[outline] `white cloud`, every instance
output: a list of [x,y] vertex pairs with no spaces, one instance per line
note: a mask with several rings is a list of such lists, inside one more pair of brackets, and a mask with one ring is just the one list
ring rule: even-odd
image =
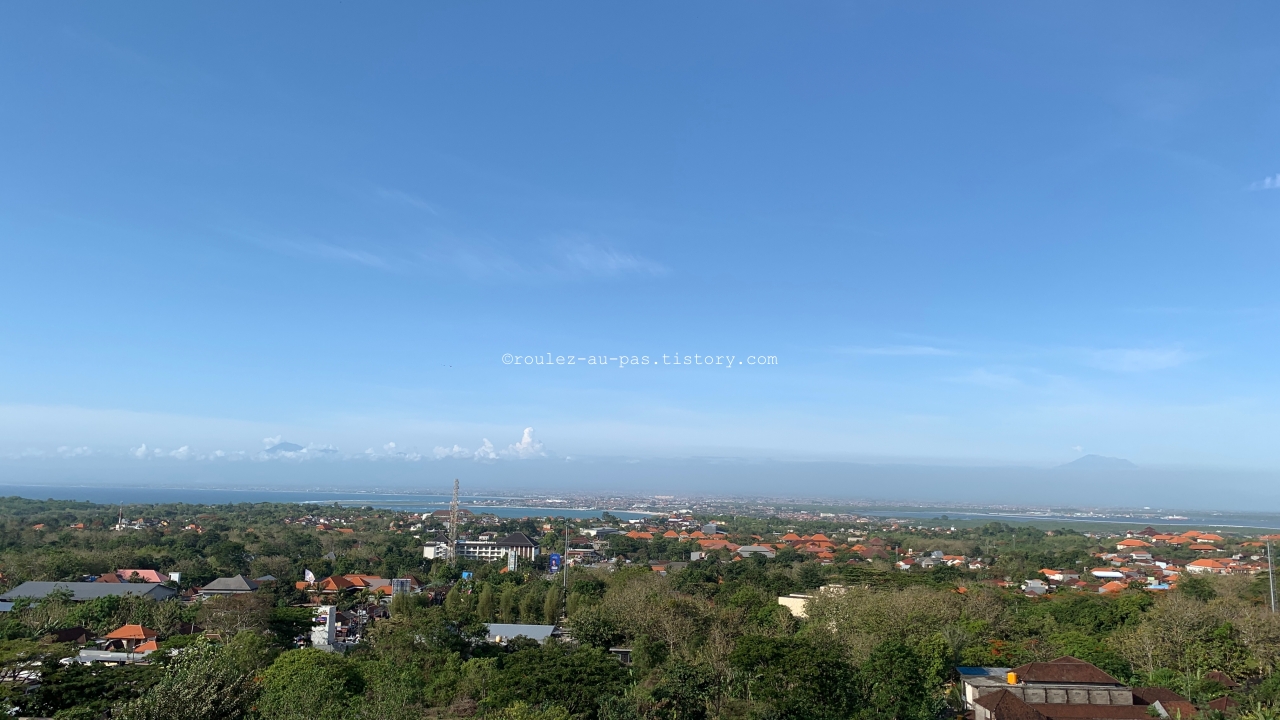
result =
[[[437,460],[451,458],[455,459],[470,458],[479,461],[493,461],[501,459],[525,459],[543,457],[547,455],[541,442],[534,438],[534,427],[524,428],[521,440],[499,451],[489,439],[484,438],[480,447],[473,451],[455,444],[451,447],[438,446],[433,449],[432,457]],[[416,459],[421,456],[415,455],[405,457]]]
[[433,455],[435,459],[456,458],[466,458],[472,456],[472,452],[455,444],[452,448],[447,448],[438,446],[434,448]]
[[387,442],[383,447],[384,451],[388,453],[394,453],[396,446],[395,442]]
[[856,355],[885,356],[951,356],[957,354],[953,351],[947,350],[930,346],[907,346],[862,347],[849,349],[841,352]]
[[148,449],[145,443],[139,447],[130,449],[131,454],[132,454],[138,459],[145,459],[148,455]]
[[274,237],[241,235],[247,239],[271,251],[290,256],[317,258],[330,261],[349,262],[383,270],[392,270],[391,264],[384,258],[367,250],[350,248],[321,241],[310,240],[286,239]]
[[475,451],[474,456],[476,460],[496,460],[498,456],[495,451],[494,445],[486,438],[484,438],[482,446]]
[[281,443],[283,436],[281,435],[275,435],[277,436],[265,438],[262,440],[264,447],[264,449],[272,447]]
[[601,276],[612,276],[628,273],[652,275],[663,275],[670,271],[661,264],[607,245],[585,241],[561,243],[560,248],[560,257],[567,270]]
[[1022,386],[1023,382],[1016,377],[979,368],[958,379],[959,381],[995,389],[1008,389]]
[[398,190],[386,188],[377,188],[376,193],[382,198],[403,204],[429,213],[433,215],[439,215],[439,211],[434,206],[418,197],[406,192]]
[[1262,180],[1252,183],[1249,187],[1250,190],[1267,190],[1280,189],[1280,174],[1274,175],[1276,176],[1267,177]]
[[511,445],[503,452],[503,456],[524,459],[538,457],[545,457],[546,453],[544,452],[542,443],[534,439],[533,435],[534,431],[533,427],[529,427],[524,429],[521,440],[517,443]]
[[1196,358],[1179,348],[1126,349],[1122,348],[1092,351],[1087,354],[1086,362],[1096,368],[1116,372],[1143,372],[1170,368],[1179,366]]
[[179,448],[169,453],[169,456],[178,460],[186,460],[192,457],[192,453],[188,445],[184,445]]
[[91,455],[92,453],[91,449],[87,446],[75,447],[73,448],[69,446],[61,446],[57,448],[57,453],[63,457],[81,457]]

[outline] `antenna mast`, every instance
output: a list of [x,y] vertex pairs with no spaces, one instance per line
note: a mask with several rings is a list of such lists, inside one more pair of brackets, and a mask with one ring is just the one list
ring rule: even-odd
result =
[[452,499],[450,506],[450,517],[449,538],[450,544],[449,551],[449,555],[452,565],[456,566],[457,562],[457,546],[459,515],[458,499],[459,487],[459,480],[455,478]]
[[1267,540],[1267,550],[1268,570],[1270,590],[1270,601],[1272,614],[1276,612],[1276,592],[1274,576],[1274,567],[1272,561],[1271,541]]

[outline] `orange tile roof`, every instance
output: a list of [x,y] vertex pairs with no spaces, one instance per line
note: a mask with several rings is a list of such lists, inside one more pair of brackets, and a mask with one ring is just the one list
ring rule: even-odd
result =
[[1112,593],[1119,592],[1127,588],[1127,584],[1119,581],[1112,581],[1102,585],[1099,589],[1099,593]]
[[105,639],[138,640],[146,640],[158,637],[158,632],[149,629],[137,624],[126,624],[106,635]]
[[159,650],[159,645],[155,640],[151,640],[140,645],[133,649],[135,653],[145,653]]

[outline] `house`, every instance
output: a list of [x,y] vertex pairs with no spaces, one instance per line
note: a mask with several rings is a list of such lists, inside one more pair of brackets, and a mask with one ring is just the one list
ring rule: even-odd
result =
[[736,550],[737,554],[743,557],[748,557],[754,555],[761,555],[767,558],[772,558],[776,557],[776,551],[766,546],[760,545],[748,545],[740,547]]
[[112,573],[108,573],[99,577],[95,582],[106,583],[142,582],[161,583],[168,581],[168,577],[155,570],[143,569],[120,569]]
[[73,643],[79,645],[85,645],[97,637],[93,631],[83,627],[78,626],[76,627],[55,630],[42,637],[41,642],[52,643]]
[[[779,596],[778,601],[779,605],[787,608],[793,616],[802,619],[807,618],[807,603],[816,596],[812,594],[804,594],[795,593],[785,596]],[[816,595],[841,595],[848,589],[843,585],[833,584],[819,587]]]
[[129,652],[140,651],[139,646],[158,639],[158,633],[141,625],[131,624],[126,624],[103,637],[110,644],[118,643],[117,649],[123,649]]
[[237,575],[232,577],[215,579],[201,588],[200,594],[205,597],[225,595],[230,595],[253,592],[259,587],[258,583],[241,575]]
[[[1223,696],[1209,702],[1206,707],[1210,710],[1225,714],[1233,708],[1238,706],[1239,703],[1227,696]],[[1184,713],[1183,717],[1188,717]]]
[[1204,679],[1213,681],[1218,683],[1230,690],[1238,688],[1240,685],[1224,672],[1218,671],[1211,671],[1204,674]]
[[808,617],[806,606],[809,600],[813,599],[813,595],[794,593],[784,596],[778,597],[778,604],[788,609],[792,616],[803,619]]
[[1134,698],[1134,706],[1154,707],[1159,717],[1179,718],[1179,717],[1189,720],[1197,715],[1198,709],[1190,702],[1173,691],[1164,688],[1152,687],[1137,687],[1132,690]]
[[[973,720],[1044,720],[1102,718],[1121,720],[1139,720],[1149,717],[1149,704],[1135,691],[1093,665],[1068,655],[1049,662],[1034,662],[1015,668],[958,668],[965,707],[973,711]],[[1094,713],[1089,706],[1102,706]]]
[[164,600],[178,595],[176,590],[157,583],[107,583],[85,582],[53,582],[32,581],[24,583],[0,596],[0,601],[10,602],[18,598],[27,598],[39,600],[56,591],[66,590],[72,592],[72,601],[81,602],[111,596],[135,595],[156,600]]
[[1048,569],[1043,569],[1039,572],[1046,577],[1049,581],[1060,583],[1070,582],[1079,579],[1079,574],[1072,571]]
[[555,625],[519,624],[491,623],[487,625],[487,641],[503,644],[522,636],[544,644],[558,629]]
[[1152,544],[1132,538],[1131,538],[1120,541],[1117,545],[1117,550],[1121,551],[1134,549],[1152,547]]
[[1037,579],[1023,581],[1022,588],[1025,594],[1033,596],[1044,596],[1050,589],[1048,585],[1045,581]]
[[524,533],[520,532],[514,532],[504,538],[497,541],[498,546],[522,559],[529,560],[535,559],[539,554],[540,547]]
[[1186,570],[1193,574],[1220,574],[1224,575],[1229,573],[1228,567],[1221,562],[1216,560],[1206,558],[1202,558],[1191,562],[1186,565]]

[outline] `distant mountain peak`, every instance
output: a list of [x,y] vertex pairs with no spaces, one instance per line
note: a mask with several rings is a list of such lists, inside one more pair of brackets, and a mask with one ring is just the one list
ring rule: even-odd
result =
[[265,450],[266,454],[275,454],[283,452],[298,452],[306,449],[302,446],[288,442],[281,442]]
[[1110,457],[1093,454],[1089,454],[1059,466],[1060,468],[1077,469],[1132,469],[1138,466],[1126,459]]

